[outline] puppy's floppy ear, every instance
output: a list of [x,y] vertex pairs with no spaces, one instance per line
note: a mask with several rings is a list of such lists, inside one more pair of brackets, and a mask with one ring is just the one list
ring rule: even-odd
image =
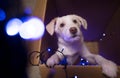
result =
[[53,35],[54,34],[54,30],[57,18],[55,18],[51,20],[50,23],[47,24],[46,29],[50,35]]
[[78,19],[81,23],[85,30],[86,28],[87,30],[87,21],[83,18],[77,15],[72,15],[77,18],[78,18]]
[[83,17],[81,21],[83,27],[85,28],[83,29],[87,29],[87,22]]

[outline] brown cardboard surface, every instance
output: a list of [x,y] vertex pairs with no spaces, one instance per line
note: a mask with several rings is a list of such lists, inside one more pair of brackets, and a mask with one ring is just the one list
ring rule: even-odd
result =
[[[100,66],[91,65],[89,66],[84,66],[70,65],[72,66],[67,66],[67,69],[66,69],[68,76],[68,78],[74,78],[74,76],[77,76],[77,78],[109,78],[107,77],[106,76],[102,74],[102,70]],[[64,67],[65,66],[58,65],[53,68],[48,68],[44,65],[40,65],[40,73],[42,78],[66,78]],[[116,78],[120,78],[120,67],[118,66],[119,71],[118,72],[118,77]]]

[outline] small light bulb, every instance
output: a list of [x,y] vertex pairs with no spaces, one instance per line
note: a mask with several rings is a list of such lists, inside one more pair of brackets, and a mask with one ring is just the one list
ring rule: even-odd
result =
[[74,78],[79,78],[76,76],[74,76]]
[[51,50],[50,48],[47,49],[49,53]]
[[81,58],[81,62],[83,59],[84,58]]
[[103,36],[106,36],[105,32],[104,34],[103,32]]
[[88,63],[90,61],[87,60],[86,62]]
[[86,63],[82,63],[83,67],[85,64]]

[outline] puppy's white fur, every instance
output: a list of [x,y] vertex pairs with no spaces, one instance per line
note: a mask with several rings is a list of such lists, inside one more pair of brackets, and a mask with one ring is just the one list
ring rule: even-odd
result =
[[[79,16],[75,15],[65,15],[67,16],[59,17],[58,17],[52,20],[46,27],[46,28],[50,35],[53,35],[54,31],[56,33],[58,40],[58,50],[62,50],[64,47],[63,53],[67,58],[67,63],[71,65],[75,63],[78,58],[80,58],[80,56],[84,58],[89,61],[89,62],[93,64],[97,64],[102,66],[102,69],[103,73],[112,78],[116,77],[117,75],[117,65],[113,62],[109,60],[108,60],[103,57],[102,56],[90,53],[90,52],[85,45],[84,42],[83,36],[81,31],[80,29],[82,25],[85,28],[83,29],[87,29],[87,24],[86,20]],[[50,67],[52,67],[57,64],[59,64],[59,63],[63,58],[64,60],[64,56],[60,53],[56,51],[54,55],[53,55],[48,59],[46,64]],[[75,33],[73,33],[69,30],[73,27],[74,29],[75,27]],[[74,32],[74,30],[72,31]]]

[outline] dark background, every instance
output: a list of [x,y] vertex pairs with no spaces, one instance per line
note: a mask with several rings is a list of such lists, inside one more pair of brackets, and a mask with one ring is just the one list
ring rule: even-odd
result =
[[6,16],[5,20],[0,21],[0,78],[27,78],[26,70],[27,62],[27,53],[25,48],[22,43],[22,39],[18,36],[20,35],[12,36],[8,36],[5,30],[6,23],[12,18],[20,18],[25,15],[23,13],[22,11],[21,0],[0,0],[0,9],[4,10],[6,15]]

